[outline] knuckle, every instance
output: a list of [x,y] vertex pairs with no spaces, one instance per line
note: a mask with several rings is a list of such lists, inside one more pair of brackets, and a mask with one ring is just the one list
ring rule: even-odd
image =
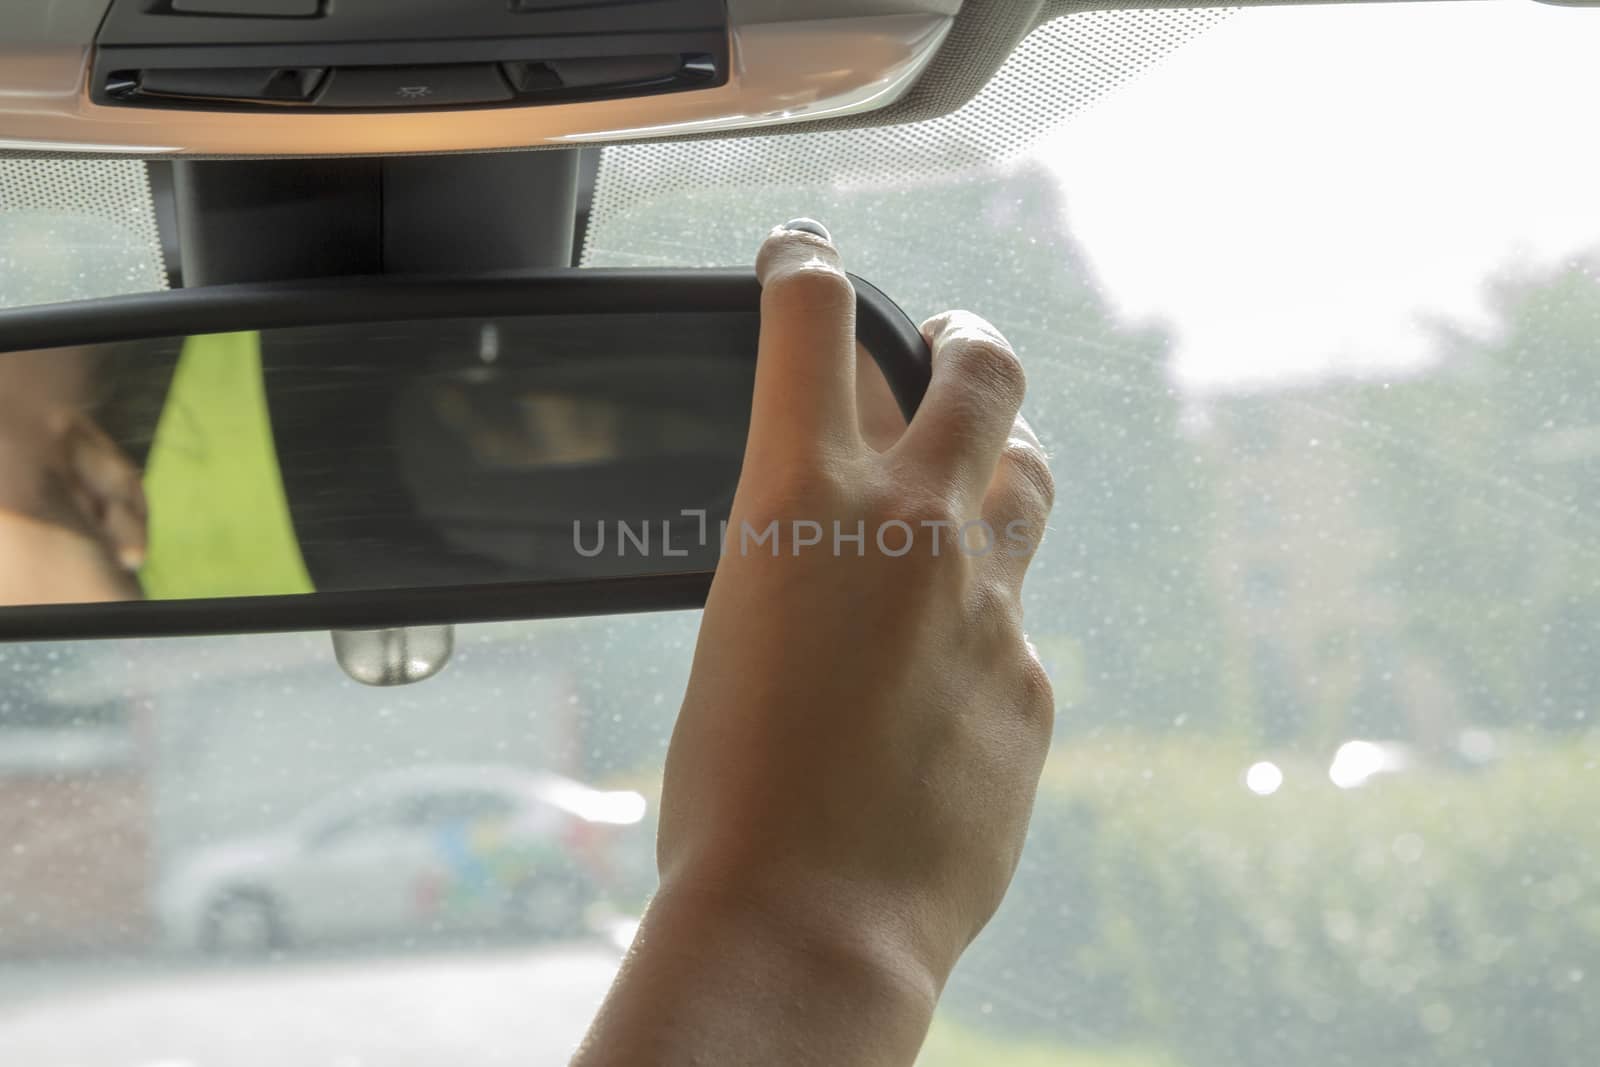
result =
[[1022,611],[1019,597],[1014,590],[994,581],[978,581],[974,586],[968,601],[968,624],[974,631],[988,634],[995,643],[1002,647],[1013,648],[1023,647]]
[[899,519],[915,527],[923,524],[948,523],[959,520],[960,511],[954,499],[947,494],[942,486],[928,479],[918,466],[906,463],[883,466],[867,481],[862,499],[863,510],[869,519],[884,520]]
[[963,309],[950,309],[934,315],[925,321],[922,328],[925,333],[932,337],[942,336],[947,333],[960,332],[999,336],[997,330],[985,319],[973,312]]
[[773,520],[786,521],[794,518],[832,511],[839,494],[837,479],[824,467],[812,463],[792,462],[764,470],[760,480],[741,487],[742,507],[738,509],[746,520],[763,525]]
[[919,330],[923,336],[931,342],[940,337],[953,321],[964,313],[959,311],[944,311],[925,319],[920,325]]
[[1025,721],[1043,729],[1047,740],[1053,727],[1055,715],[1055,702],[1053,686],[1043,665],[1035,654],[1030,650],[1025,653],[1021,676],[1021,712]]
[[1043,505],[1043,510],[1046,514],[1053,508],[1056,496],[1055,481],[1047,459],[1039,449],[1029,443],[1013,439],[1006,445],[1003,460],[1015,473],[1027,491]]
[[913,554],[921,558],[943,558],[957,555],[954,544],[957,533],[958,513],[949,501],[935,493],[902,493],[878,503],[874,510],[875,529],[897,525],[902,536],[907,530],[914,546]]
[[765,282],[764,291],[768,298],[795,309],[816,312],[837,312],[854,305],[854,289],[844,272],[832,265],[818,260],[811,260],[775,274]]
[[921,490],[897,493],[889,502],[891,513],[884,518],[900,518],[916,529],[953,526],[959,523],[960,513],[951,500],[945,496],[936,492]]
[[943,354],[962,379],[989,397],[994,397],[1019,407],[1026,390],[1026,373],[1020,360],[1009,344],[997,335],[967,329],[947,338]]
[[910,562],[940,571],[948,570],[951,562],[961,555],[954,543],[958,533],[960,513],[952,501],[930,488],[898,486],[879,487],[868,493],[860,509],[881,551],[906,558]]

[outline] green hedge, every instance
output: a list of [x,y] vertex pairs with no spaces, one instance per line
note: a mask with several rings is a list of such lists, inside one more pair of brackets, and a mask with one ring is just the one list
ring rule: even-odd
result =
[[1272,797],[1255,797],[1240,782],[1252,756],[1237,751],[1128,739],[1062,748],[1047,769],[1025,857],[1001,914],[968,953],[945,999],[949,1018],[984,1030],[1043,1038],[1074,1047],[1160,1046],[1193,1067],[1564,1065],[1600,1062],[1600,750],[1592,743],[1513,751],[1484,771],[1420,769],[1341,791],[1328,782],[1325,763],[1279,761],[1287,780]]

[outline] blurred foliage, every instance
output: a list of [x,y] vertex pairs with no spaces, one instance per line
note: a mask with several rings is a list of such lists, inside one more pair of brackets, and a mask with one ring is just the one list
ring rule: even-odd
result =
[[1460,716],[1482,723],[1536,723],[1547,728],[1584,729],[1600,709],[1600,425],[1600,261],[1581,260],[1501,279],[1490,292],[1495,324],[1485,335],[1439,326],[1440,365],[1415,379],[1361,390],[1353,409],[1360,421],[1363,458],[1369,463],[1373,520],[1395,533],[1385,577],[1406,594],[1403,640],[1434,659],[1456,685]]
[[965,1026],[944,1017],[935,1018],[917,1061],[917,1067],[968,1067],[994,1065],[1009,1067],[1178,1067],[1177,1061],[1162,1053],[1134,1048],[1067,1048],[1057,1043],[1036,1038],[1006,1036]]
[[1594,987],[1600,980],[1600,850],[1594,814],[1600,810],[1600,734],[1577,743],[1516,749],[1479,772],[1423,768],[1343,791],[1329,782],[1324,761],[1284,759],[1284,786],[1265,798],[1243,788],[1242,773],[1259,755],[1190,737],[1159,741],[1133,736],[1057,751],[1046,770],[1026,855],[997,922],[969,949],[944,1004],[957,1022],[1013,1037],[1052,1038],[1067,1047],[1160,1045],[1189,1065],[1341,1067],[1379,1063],[1412,1067],[1589,1063],[1600,1026]]
[[[1153,657],[1155,682],[1085,641],[1086,674],[1120,692],[1162,687],[1167,712],[1139,717],[1131,734],[1088,707],[1061,707],[1070,732],[1047,769],[1027,851],[1001,914],[965,957],[945,1004],[964,1023],[1012,1035],[1052,1036],[1066,1048],[1158,1043],[1191,1065],[1444,1065],[1589,1063],[1600,1029],[1593,988],[1600,974],[1600,738],[1593,730],[1600,692],[1600,377],[1600,289],[1594,264],[1581,261],[1518,276],[1493,288],[1489,330],[1437,327],[1437,362],[1412,377],[1213,399],[1193,444],[1211,481],[1209,552],[1219,579],[1200,638],[1221,667],[1218,690],[1185,688]],[[1326,776],[1334,745],[1353,736],[1402,738],[1417,752],[1417,768],[1342,792]],[[1474,770],[1460,758],[1462,730],[1505,726],[1494,763]],[[1243,789],[1242,774],[1271,745],[1287,780],[1270,798]],[[1174,514],[1194,503],[1163,496]]]

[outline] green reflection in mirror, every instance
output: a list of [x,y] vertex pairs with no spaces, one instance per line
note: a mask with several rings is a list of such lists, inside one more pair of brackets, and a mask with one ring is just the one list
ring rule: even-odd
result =
[[157,428],[146,471],[145,490],[150,507],[149,556],[138,576],[148,598],[167,599],[306,593],[314,590],[292,526],[267,407],[257,332],[193,336],[186,339]]

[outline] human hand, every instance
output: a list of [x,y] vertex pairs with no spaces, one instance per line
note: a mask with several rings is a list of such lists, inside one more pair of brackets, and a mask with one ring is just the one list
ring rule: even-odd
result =
[[[933,351],[933,380],[913,423],[895,440],[871,374],[862,375],[873,405],[858,405],[853,293],[829,239],[781,228],[763,244],[756,266],[763,285],[761,338],[750,436],[726,542],[704,614],[690,682],[667,758],[658,844],[661,885],[628,968],[676,1002],[674,1027],[715,1031],[723,1049],[792,1035],[775,1055],[784,1062],[877,1062],[914,1057],[940,989],[962,951],[993,914],[1016,867],[1054,716],[1050,684],[1023,632],[1019,589],[1052,503],[1051,477],[1038,441],[1017,414],[1025,391],[1020,363],[994,327],[963,311],[938,316],[923,327]],[[732,1000],[697,1026],[698,1003]],[[867,1029],[852,1028],[850,1016],[864,1012]]]

